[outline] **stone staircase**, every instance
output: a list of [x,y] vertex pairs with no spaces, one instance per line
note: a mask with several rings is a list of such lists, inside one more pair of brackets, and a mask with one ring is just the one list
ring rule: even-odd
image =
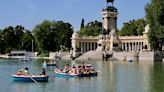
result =
[[63,60],[71,60],[69,52],[68,54],[60,58]]
[[102,51],[98,51],[94,50],[95,51],[89,51],[83,54],[74,60],[102,60]]

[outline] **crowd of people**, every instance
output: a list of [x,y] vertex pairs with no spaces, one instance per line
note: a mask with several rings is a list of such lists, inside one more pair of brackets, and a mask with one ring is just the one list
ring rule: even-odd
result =
[[94,73],[95,71],[93,65],[90,64],[86,65],[84,63],[82,64],[78,64],[77,66],[73,65],[72,67],[68,66],[70,65],[68,64],[65,65],[63,70],[62,70],[58,68],[55,69],[55,71],[63,73],[74,74],[85,74]]
[[[59,69],[56,65],[55,71],[62,73],[73,74],[85,74],[94,73],[95,72],[94,68],[92,64],[87,64],[87,65],[83,63],[84,64],[80,64],[74,65],[71,67],[70,68],[69,64],[66,64],[63,69],[64,70]],[[20,75],[18,76],[22,75],[26,76],[30,75],[29,70],[26,66],[24,69],[22,69],[18,70],[17,75]],[[46,75],[46,73],[45,68],[42,68],[41,73],[40,71],[39,75]]]

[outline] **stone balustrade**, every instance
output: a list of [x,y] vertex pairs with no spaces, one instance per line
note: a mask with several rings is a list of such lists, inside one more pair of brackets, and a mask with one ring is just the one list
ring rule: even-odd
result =
[[144,40],[145,39],[144,36],[119,36],[119,39],[122,40],[129,40],[130,38],[130,40],[143,39]]

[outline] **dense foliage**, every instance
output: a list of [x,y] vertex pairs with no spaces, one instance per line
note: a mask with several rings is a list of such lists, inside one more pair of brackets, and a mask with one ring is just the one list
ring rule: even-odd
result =
[[145,6],[146,16],[146,20],[149,25],[150,28],[148,36],[149,36],[149,40],[150,44],[152,50],[161,50],[162,48],[162,44],[164,44],[163,41],[164,43],[164,1],[162,0],[151,0],[150,3],[149,3]]
[[[24,50],[31,51],[32,42],[31,42],[33,39],[33,37],[30,31],[26,30],[23,26],[19,25],[18,25],[15,27],[10,26],[5,28],[6,29],[0,30],[0,52],[3,53],[7,53],[11,51],[12,50]],[[26,39],[27,38],[29,39]]]
[[135,36],[142,35],[144,30],[144,28],[146,25],[146,23],[144,19],[139,19],[137,20],[133,20],[126,23],[124,23],[124,24],[120,31],[119,30],[119,35],[124,36],[130,36],[134,35]]
[[46,20],[44,21],[40,24],[37,25],[32,32],[33,32],[35,38],[37,49],[37,51],[42,52],[57,51],[61,49],[61,46],[69,49],[71,48],[71,39],[70,39],[73,33],[73,29],[71,24],[67,23],[65,23],[62,21],[50,21]]
[[[85,36],[83,35],[88,36],[96,36],[100,34],[102,29],[102,23],[97,21],[92,22],[87,23],[87,25],[85,26],[81,26],[81,28],[79,32],[77,33],[81,36]],[[84,25],[83,22],[84,24],[84,20],[83,19],[81,25]]]

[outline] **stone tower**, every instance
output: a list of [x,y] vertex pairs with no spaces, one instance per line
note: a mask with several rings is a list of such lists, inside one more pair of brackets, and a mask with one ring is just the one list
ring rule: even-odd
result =
[[105,34],[105,35],[110,33],[111,30],[117,30],[117,16],[118,14],[117,9],[113,6],[113,2],[112,5],[109,5],[108,3],[110,2],[107,2],[107,6],[106,8],[102,10],[102,20],[103,34]]
[[101,35],[98,42],[98,48],[102,49],[104,52],[104,50],[106,51],[110,51],[108,50],[113,51],[115,49],[120,47],[120,42],[118,38],[117,31],[117,17],[118,13],[116,8],[115,8],[113,4],[114,0],[107,0],[107,6],[106,8],[102,10],[102,31],[103,35],[102,33]]

